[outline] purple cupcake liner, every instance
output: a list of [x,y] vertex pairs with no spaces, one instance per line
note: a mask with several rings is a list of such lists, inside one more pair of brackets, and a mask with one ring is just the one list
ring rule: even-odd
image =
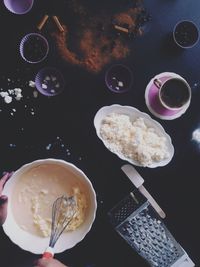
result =
[[115,64],[117,65],[113,65],[106,71],[105,78],[105,82],[107,86],[112,92],[119,93],[123,93],[128,91],[131,87],[133,83],[133,77],[132,72],[127,66],[120,64]]
[[28,13],[32,8],[34,1],[35,0],[4,0],[4,4],[7,9],[11,12],[15,14],[22,15]]
[[46,38],[40,34],[36,33],[29,33],[23,37],[20,43],[20,54],[21,56],[26,62],[31,63],[39,63],[43,61],[47,56],[49,51],[49,46],[48,42]]
[[64,90],[65,86],[65,81],[63,76],[61,72],[55,68],[51,67],[45,67],[38,72],[35,78],[35,84],[38,91],[42,94],[46,96],[54,96],[59,94]]

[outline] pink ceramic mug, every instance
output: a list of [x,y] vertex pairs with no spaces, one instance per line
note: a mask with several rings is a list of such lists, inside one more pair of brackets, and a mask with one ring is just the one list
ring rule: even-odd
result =
[[191,88],[187,81],[181,77],[172,77],[164,81],[162,81],[159,79],[154,79],[154,83],[156,87],[157,87],[159,91],[158,94],[159,100],[160,102],[163,107],[169,110],[179,110],[183,108],[189,104],[191,99]]

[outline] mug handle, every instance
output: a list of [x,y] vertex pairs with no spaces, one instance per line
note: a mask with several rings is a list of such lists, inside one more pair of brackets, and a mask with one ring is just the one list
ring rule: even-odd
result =
[[154,79],[154,81],[153,81],[155,86],[159,89],[162,87],[162,81],[158,79]]

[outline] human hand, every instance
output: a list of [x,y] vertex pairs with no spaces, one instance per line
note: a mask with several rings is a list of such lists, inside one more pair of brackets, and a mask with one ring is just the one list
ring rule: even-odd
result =
[[7,211],[8,197],[4,195],[2,195],[3,188],[8,179],[12,176],[13,172],[9,173],[6,173],[0,180],[0,225],[3,225],[4,221],[5,222],[7,215]]
[[42,259],[40,259],[37,261],[35,266],[33,267],[67,267],[67,266],[62,264],[62,263],[57,260],[52,258],[50,259],[40,258]]

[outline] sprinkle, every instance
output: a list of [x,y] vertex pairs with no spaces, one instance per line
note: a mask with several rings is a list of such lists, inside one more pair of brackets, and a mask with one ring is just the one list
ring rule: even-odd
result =
[[14,91],[16,95],[22,92],[22,89],[20,88],[15,88]]
[[13,147],[11,148],[16,147],[16,144],[13,144],[11,143],[10,142],[9,147]]
[[118,81],[118,85],[119,87],[123,87],[123,82],[119,81]]
[[22,96],[23,97],[21,93],[18,93],[15,97],[15,98],[17,101],[21,100]]
[[15,93],[13,89],[9,89],[8,92],[9,94],[14,95]]
[[33,93],[33,97],[36,98],[38,97],[38,91],[34,90]]
[[0,92],[0,96],[4,98],[4,97],[8,96],[8,92]]
[[11,97],[7,95],[4,97],[5,104],[6,102],[8,104],[12,102],[12,97]]
[[119,87],[117,86],[114,88],[117,90],[119,90]]
[[52,145],[53,144],[49,144],[46,146],[46,150],[50,150],[50,149]]
[[29,82],[29,86],[33,88],[35,88],[35,82],[30,80]]
[[54,76],[52,76],[52,81],[56,81],[58,79]]
[[60,86],[60,84],[58,83],[54,86],[57,88],[61,87]]
[[47,75],[45,78],[46,81],[49,81],[50,79],[49,75],[48,77]]
[[47,89],[47,85],[43,83],[42,86],[43,89]]

